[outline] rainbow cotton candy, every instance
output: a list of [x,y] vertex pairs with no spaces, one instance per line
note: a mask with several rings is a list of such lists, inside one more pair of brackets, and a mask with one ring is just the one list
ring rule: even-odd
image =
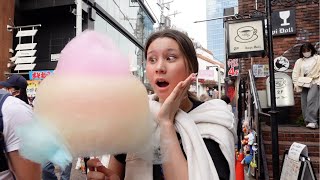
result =
[[[76,157],[80,157],[107,154],[135,152],[141,152],[150,141],[152,125],[149,116],[149,110],[147,93],[144,86],[140,81],[130,74],[129,69],[129,61],[121,55],[118,49],[113,46],[111,41],[105,35],[90,31],[86,31],[69,42],[62,52],[55,72],[42,81],[37,91],[34,109],[36,118],[29,126],[19,129],[18,133],[22,141],[21,152],[25,157],[36,162],[43,163],[47,161],[51,161],[63,167],[71,161],[71,156]],[[48,133],[46,136],[42,133]],[[42,137],[46,137],[45,141]]]

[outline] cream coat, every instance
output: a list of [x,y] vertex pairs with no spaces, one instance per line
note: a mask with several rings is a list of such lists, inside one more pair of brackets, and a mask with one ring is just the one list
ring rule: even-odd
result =
[[[297,81],[299,77],[303,77],[304,76],[304,72],[303,63],[305,62],[304,58],[299,58],[295,63],[292,74],[292,78],[294,86],[295,91],[297,92],[301,92],[302,90],[302,88],[297,85]],[[309,77],[313,78],[312,82],[310,83],[320,85],[320,56],[316,54],[313,56],[316,60],[316,61],[315,65],[308,75],[305,77]]]

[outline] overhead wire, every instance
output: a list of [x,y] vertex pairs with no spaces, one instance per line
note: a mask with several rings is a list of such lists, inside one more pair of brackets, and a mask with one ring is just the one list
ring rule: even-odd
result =
[[147,1],[148,0],[145,0],[145,1],[149,8],[155,18],[158,24],[159,23],[160,23],[156,15],[155,14]]

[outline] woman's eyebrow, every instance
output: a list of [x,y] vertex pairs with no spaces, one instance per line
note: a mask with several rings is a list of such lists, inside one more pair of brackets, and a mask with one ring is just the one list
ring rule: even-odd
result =
[[166,50],[169,52],[177,52],[178,50],[177,49],[169,48]]
[[148,54],[146,55],[154,53],[156,51],[152,50],[146,53]]

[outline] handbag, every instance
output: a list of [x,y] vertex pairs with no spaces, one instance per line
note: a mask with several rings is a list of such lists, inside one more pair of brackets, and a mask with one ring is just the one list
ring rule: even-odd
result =
[[297,85],[301,87],[310,88],[311,86],[311,82],[313,78],[309,77],[299,77],[297,81]]

